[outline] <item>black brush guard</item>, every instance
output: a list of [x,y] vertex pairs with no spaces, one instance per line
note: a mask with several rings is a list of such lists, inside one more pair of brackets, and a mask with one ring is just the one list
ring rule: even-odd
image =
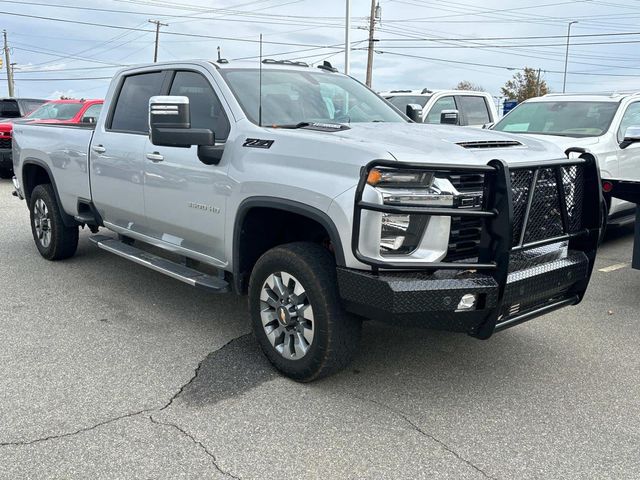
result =
[[[383,307],[385,289],[379,289],[380,280],[392,290],[399,285],[406,287],[410,281],[423,282],[436,291],[427,299],[409,295],[402,298],[401,310],[413,298],[426,304],[422,311],[426,315],[435,315],[435,327],[467,332],[479,338],[488,338],[491,334],[568,305],[576,304],[581,301],[587,288],[595,260],[601,225],[601,208],[602,196],[599,172],[596,160],[591,154],[581,152],[580,158],[520,164],[510,167],[503,160],[493,160],[482,166],[455,166],[440,164],[422,164],[387,161],[373,161],[362,169],[356,192],[352,241],[352,253],[362,263],[371,266],[372,272],[358,272],[339,268],[338,277],[341,294],[348,309],[356,313],[375,317],[376,307]],[[403,263],[369,258],[359,251],[362,210],[386,213],[437,216],[473,217],[482,219],[483,224],[477,261],[465,262]],[[393,206],[369,203],[362,200],[369,172],[376,167],[427,170],[442,174],[482,174],[486,177],[482,209],[468,210],[458,208]],[[560,296],[541,303],[530,302],[523,311],[510,311],[508,302],[514,293],[507,289],[508,279],[512,280],[518,255],[560,242],[568,242],[569,256],[582,261],[575,281]],[[553,237],[541,238],[535,234],[526,234],[529,223],[533,221],[534,195],[542,183],[540,176],[552,177],[557,183],[557,204],[562,228]],[[442,309],[432,308],[439,300],[439,292],[462,292],[471,287],[486,294],[477,309],[481,311],[443,314]],[[581,222],[578,229],[567,206],[566,192],[571,190],[562,174],[574,166],[581,168],[583,179],[582,199],[573,198],[573,202],[581,200]],[[520,228],[514,234],[514,196],[512,186],[512,174],[528,169],[532,174],[524,211],[518,211]],[[556,282],[552,273],[572,267],[570,257],[563,265],[542,264],[537,266],[548,270],[538,274],[534,281]],[[517,278],[521,292],[528,286],[526,278]],[[471,322],[462,321],[456,324],[456,318],[472,318]],[[369,295],[365,303],[357,296]],[[569,277],[576,272],[566,270]]]

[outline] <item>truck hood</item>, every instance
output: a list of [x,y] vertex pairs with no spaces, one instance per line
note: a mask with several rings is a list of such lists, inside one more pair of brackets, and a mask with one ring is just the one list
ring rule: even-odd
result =
[[571,147],[579,147],[588,148],[598,144],[600,140],[600,137],[572,137],[553,135],[523,134],[519,134],[519,138],[525,137],[552,143],[564,150]]
[[[308,128],[294,130],[268,129],[284,137],[304,142],[307,148],[312,147],[320,156],[325,150],[321,143],[340,144],[344,147],[357,148],[364,157],[370,160],[379,159],[393,159],[404,162],[427,163],[448,163],[468,165],[484,164],[494,159],[501,159],[509,163],[540,161],[547,161],[551,159],[565,158],[563,149],[546,140],[474,128],[442,125],[395,123],[351,123],[348,129],[330,132],[312,130]],[[504,142],[520,142],[514,146]],[[489,148],[485,142],[490,142]]]

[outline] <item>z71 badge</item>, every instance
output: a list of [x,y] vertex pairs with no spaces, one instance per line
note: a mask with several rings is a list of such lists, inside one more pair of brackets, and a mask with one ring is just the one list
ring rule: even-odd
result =
[[274,140],[267,140],[251,138],[247,138],[244,143],[242,147],[260,148],[269,149],[272,145],[274,142]]

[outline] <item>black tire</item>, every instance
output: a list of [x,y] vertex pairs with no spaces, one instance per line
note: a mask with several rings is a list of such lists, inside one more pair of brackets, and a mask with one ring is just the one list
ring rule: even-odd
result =
[[2,168],[0,168],[0,179],[8,179],[12,178],[13,174],[13,173],[12,169]]
[[[299,382],[308,382],[322,378],[345,368],[352,360],[359,344],[362,320],[347,313],[342,307],[337,290],[336,265],[332,255],[324,248],[314,243],[300,242],[287,244],[273,248],[261,256],[254,267],[249,284],[249,306],[253,331],[264,353],[275,367],[285,375]],[[296,297],[290,304],[300,305],[302,297],[312,308],[313,323],[308,322],[313,329],[312,342],[306,344],[307,351],[300,358],[294,359],[285,358],[285,354],[280,352],[268,337],[262,318],[262,309],[268,305],[260,300],[266,281],[279,272],[284,272],[294,277],[291,281],[295,285],[297,281],[305,290],[304,296]],[[302,327],[286,327],[279,323],[276,315],[275,325],[283,330],[282,337],[287,338],[287,328],[304,328]],[[294,349],[293,342],[290,346],[290,354]]]
[[[37,248],[41,255],[48,260],[59,260],[68,258],[74,255],[77,249],[79,232],[78,226],[68,227],[64,225],[61,215],[60,207],[57,203],[54,191],[50,184],[42,184],[35,187],[31,195],[29,204],[32,234]],[[42,201],[46,209],[35,207],[42,206]],[[40,227],[36,226],[40,219]],[[46,221],[42,222],[44,217]]]

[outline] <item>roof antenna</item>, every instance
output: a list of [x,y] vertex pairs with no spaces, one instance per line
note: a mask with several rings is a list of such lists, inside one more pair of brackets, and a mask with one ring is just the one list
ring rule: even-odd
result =
[[262,63],[263,47],[262,34],[260,34],[260,44],[259,48],[260,52],[259,59],[259,100],[258,125],[262,127]]
[[217,60],[220,61],[221,59],[221,49],[219,45],[217,48],[217,58],[218,56]]

